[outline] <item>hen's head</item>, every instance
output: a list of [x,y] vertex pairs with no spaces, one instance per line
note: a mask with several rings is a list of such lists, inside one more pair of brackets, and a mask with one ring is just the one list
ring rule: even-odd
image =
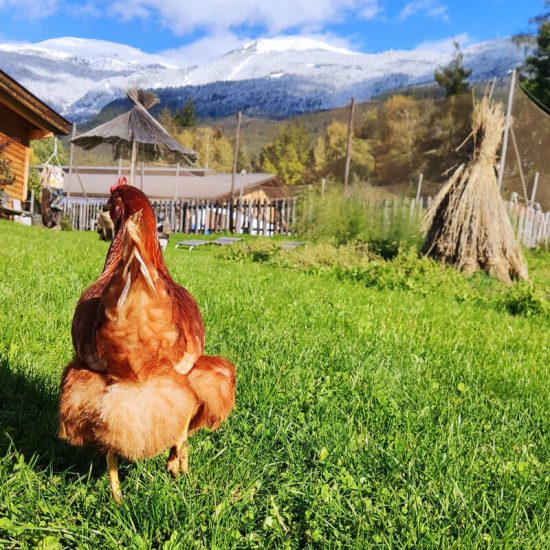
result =
[[115,227],[115,232],[119,231],[129,217],[140,211],[142,212],[142,223],[145,231],[152,232],[156,237],[156,225],[155,216],[149,201],[145,194],[137,188],[130,185],[119,185],[111,189],[112,193],[109,201],[110,207],[110,215]]

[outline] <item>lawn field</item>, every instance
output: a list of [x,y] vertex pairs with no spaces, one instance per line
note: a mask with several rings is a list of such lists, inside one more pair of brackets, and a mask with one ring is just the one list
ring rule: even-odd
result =
[[[321,274],[315,275],[268,264],[223,259],[212,250],[168,250],[166,260],[174,278],[195,295],[205,319],[208,354],[224,354],[238,366],[237,408],[216,433],[202,432],[190,440],[190,474],[174,482],[164,470],[165,457],[122,466],[124,502],[118,507],[111,499],[103,458],[94,451],[69,447],[55,439],[59,375],[71,356],[70,323],[80,292],[99,275],[108,246],[91,233],[53,233],[0,221],[0,548],[184,548],[550,548],[550,317],[546,314],[514,315],[476,301],[456,299],[445,287],[437,291],[379,289]],[[532,271],[539,288],[550,288],[550,257],[537,256]]]

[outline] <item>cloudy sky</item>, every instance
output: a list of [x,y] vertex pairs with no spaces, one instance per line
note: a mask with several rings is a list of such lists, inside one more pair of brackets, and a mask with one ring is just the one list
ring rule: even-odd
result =
[[151,53],[168,51],[183,64],[201,63],[257,38],[290,35],[316,37],[335,45],[348,47],[359,51],[373,53],[389,49],[448,48],[454,36],[464,44],[509,35],[529,29],[528,19],[543,10],[543,0],[235,0],[92,0],[86,1],[64,0],[0,0],[0,41],[35,42],[63,36],[73,36],[122,42]]

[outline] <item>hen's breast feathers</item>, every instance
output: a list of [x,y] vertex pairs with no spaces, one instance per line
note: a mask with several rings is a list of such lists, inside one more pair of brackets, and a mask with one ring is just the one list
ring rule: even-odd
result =
[[105,368],[109,374],[119,378],[139,379],[149,376],[160,369],[173,369],[182,374],[188,373],[204,350],[204,329],[198,306],[190,293],[173,281],[164,267],[158,269],[140,237],[139,215],[126,221],[120,258],[111,276],[103,288],[96,289],[88,299],[79,304],[80,310],[79,321],[76,312],[72,331],[87,327],[94,334],[77,340],[77,353],[92,368]]

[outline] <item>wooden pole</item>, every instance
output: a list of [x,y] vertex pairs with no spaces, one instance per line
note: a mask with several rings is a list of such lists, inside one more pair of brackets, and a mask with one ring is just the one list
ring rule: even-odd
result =
[[175,195],[174,200],[177,200],[178,198],[178,194],[179,188],[178,190],[179,180],[179,175],[180,165],[181,164],[177,163],[176,168],[176,174],[175,191]]
[[67,201],[68,203],[71,195],[72,179],[73,166],[74,156],[74,144],[72,141],[76,136],[76,124],[73,124],[71,138],[70,154],[69,163],[69,172],[68,176],[69,182],[67,193]]
[[528,198],[526,183],[521,162],[521,158],[519,150],[515,136],[514,128],[511,128],[512,141],[516,157],[517,164],[520,177],[522,185],[523,195],[524,200],[526,205],[529,206],[529,196]]
[[531,196],[531,204],[533,205],[535,202],[536,195],[537,191],[540,173],[536,172],[534,179],[532,191]]
[[325,192],[326,182],[326,178],[322,178],[321,183],[321,193],[324,198]]
[[131,156],[130,177],[130,184],[134,186],[135,178],[135,169],[137,153],[137,146],[136,142],[132,142]]
[[236,116],[237,118],[237,122],[235,142],[234,154],[232,174],[231,183],[230,198],[229,215],[229,229],[231,233],[233,230],[233,196],[235,185],[238,159],[239,147],[240,132],[241,118],[241,111],[238,111]]
[[511,114],[513,103],[513,99],[515,87],[516,75],[516,68],[512,72],[507,108],[502,149],[499,168],[498,179],[498,187],[500,192],[502,185],[506,158],[508,145],[509,134],[511,123]]
[[143,190],[144,180],[144,164],[142,161],[140,164],[140,190],[144,191]]
[[118,177],[120,177],[122,172],[122,157],[119,157],[118,164]]
[[349,177],[351,157],[352,149],[353,127],[353,123],[355,103],[355,99],[356,98],[352,97],[350,107],[350,111],[348,125],[348,132],[346,152],[345,168],[344,179],[344,193],[347,197],[349,190],[348,191],[349,182]]
[[205,170],[208,170],[209,163],[209,159],[210,139],[210,129],[207,129],[206,138],[205,165]]
[[416,199],[416,203],[418,203],[420,199],[423,180],[423,173],[421,173],[417,184]]

